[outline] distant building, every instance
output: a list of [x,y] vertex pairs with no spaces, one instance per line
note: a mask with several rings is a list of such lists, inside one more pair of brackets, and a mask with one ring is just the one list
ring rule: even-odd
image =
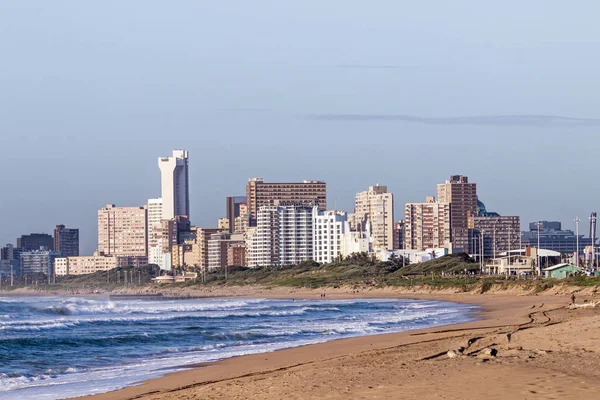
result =
[[326,210],[326,182],[307,180],[297,183],[266,183],[263,178],[251,178],[247,184],[246,189],[246,201],[252,224],[255,226],[258,209],[263,206],[282,205],[292,204],[297,205],[306,205],[310,206],[317,205],[322,210]]
[[[540,248],[551,250],[564,254],[574,254],[577,250],[577,235],[571,230],[562,230],[562,226],[560,222],[556,221],[542,221],[539,231],[539,238]],[[538,247],[538,222],[533,222],[529,224],[529,231],[522,233],[522,246]],[[579,234],[579,254],[583,254],[586,247],[592,246],[592,239]],[[593,245],[597,246],[597,242]]]
[[469,183],[467,176],[455,175],[444,183],[437,186],[438,198],[438,203],[448,203],[451,205],[450,226],[452,247],[454,252],[462,251],[467,252],[469,248],[469,238],[468,217],[473,213],[478,213],[478,203],[477,192],[475,183]]
[[43,249],[50,250],[54,250],[54,240],[52,236],[48,234],[38,233],[33,233],[28,235],[23,235],[17,239],[17,247],[23,251],[31,251]]
[[355,200],[355,206],[354,213],[349,218],[353,227],[357,227],[369,222],[371,226],[371,232],[373,239],[373,247],[376,249],[392,249],[393,245],[394,229],[393,194],[388,192],[386,186],[375,185],[370,187],[367,191],[357,193]]
[[93,256],[59,257],[54,260],[54,269],[57,276],[70,275],[80,275],[94,273],[100,271],[104,271],[119,267],[140,267],[148,264],[146,256],[113,256],[97,252]]
[[[228,220],[229,226],[231,233],[236,233],[235,228],[236,228],[235,219],[247,213],[246,200],[246,196],[232,196],[230,197],[226,197],[226,219]],[[241,209],[242,204],[245,206],[244,209]],[[243,212],[245,208],[246,212]]]
[[443,248],[452,249],[451,234],[451,204],[446,202],[436,202],[434,196],[428,196],[425,203],[408,203],[405,205],[404,240],[404,249],[423,251],[427,249]]
[[54,232],[54,250],[60,252],[63,257],[70,257],[79,255],[79,229],[67,228],[63,225],[56,225]]
[[217,228],[197,228],[196,239],[195,243],[192,246],[192,255],[191,259],[193,263],[193,265],[203,270],[209,268],[209,242],[212,235],[217,234],[228,233],[228,230]]
[[281,205],[279,206],[261,206],[258,211],[256,229],[249,235],[248,256],[248,264],[253,267],[258,266],[293,265],[313,258],[313,206],[303,205]]
[[148,223],[147,224],[148,252],[149,264],[160,265],[162,257],[162,198],[157,198],[155,199],[148,199],[147,206]]
[[373,251],[371,230],[371,226],[369,222],[357,227],[352,227],[349,221],[344,222],[342,249],[341,254],[344,258],[353,254],[366,253],[372,253]]
[[146,207],[117,207],[114,205],[108,205],[98,211],[98,251],[108,255],[147,256],[148,252],[147,248],[148,244],[147,235],[147,211]]
[[405,226],[405,222],[406,221],[402,220],[397,222],[394,224],[394,228],[393,249],[395,250],[404,249],[404,244]]
[[43,274],[47,276],[52,276],[54,273],[54,260],[62,255],[58,252],[47,250],[34,250],[30,251],[21,252],[20,259],[20,274],[24,275]]
[[313,207],[313,246],[312,259],[317,262],[322,263],[331,263],[338,259],[342,255],[344,234],[347,220],[347,215],[345,212],[333,210],[321,212],[318,207]]
[[521,248],[520,232],[520,217],[516,216],[498,216],[469,216],[469,228],[474,231],[470,235],[469,252],[471,254],[478,255],[482,253],[481,247],[483,244],[483,258],[495,258],[498,254],[512,250],[516,250]]
[[232,234],[227,232],[212,234],[208,242],[208,269],[211,270],[231,266],[245,266],[245,256],[241,256],[240,252],[245,254],[245,245],[244,236],[241,234]]
[[183,150],[174,150],[172,157],[160,157],[158,160],[158,165],[161,171],[162,211],[162,219],[169,220],[173,219],[177,216],[190,216],[189,195],[189,170],[188,152]]

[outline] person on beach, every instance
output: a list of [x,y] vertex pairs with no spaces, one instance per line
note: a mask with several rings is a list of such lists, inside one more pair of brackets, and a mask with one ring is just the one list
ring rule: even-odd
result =
[[576,297],[574,293],[571,295],[571,302],[574,306],[576,298]]

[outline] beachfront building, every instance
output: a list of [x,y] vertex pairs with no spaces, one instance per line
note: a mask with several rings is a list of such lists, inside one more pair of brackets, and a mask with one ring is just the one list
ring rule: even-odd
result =
[[436,202],[434,196],[427,196],[425,203],[406,203],[405,208],[404,237],[404,248],[406,249],[422,251],[431,248],[443,248],[452,249],[451,236],[451,203]]
[[366,253],[370,254],[373,250],[372,242],[371,227],[370,223],[368,221],[363,225],[356,227],[352,227],[349,221],[345,221],[344,224],[342,244],[341,255],[343,258],[355,254]]
[[184,216],[189,218],[190,214],[189,195],[189,165],[188,152],[184,150],[174,150],[171,157],[162,157],[158,158],[158,165],[161,172],[162,220],[171,220],[178,216]]
[[147,235],[148,231],[147,226],[147,211],[146,207],[119,207],[109,204],[98,211],[98,246],[97,250],[107,255],[147,256],[148,252],[147,248],[148,244]]
[[313,250],[312,259],[317,262],[322,263],[331,263],[340,258],[342,254],[344,234],[347,220],[347,215],[345,212],[333,210],[321,212],[318,207],[313,207]]
[[208,269],[211,270],[232,266],[245,266],[245,257],[240,257],[240,252],[245,253],[245,242],[243,234],[232,234],[227,232],[218,233],[212,234],[208,242]]
[[100,271],[104,271],[119,267],[139,267],[146,266],[148,263],[146,256],[123,256],[107,255],[96,251],[92,256],[59,257],[54,260],[54,268],[56,276],[73,275],[81,275],[93,273]]
[[251,230],[248,235],[248,265],[253,267],[260,266],[293,265],[313,258],[313,206],[292,204],[294,205],[264,206],[259,208],[257,215],[257,222],[256,229]]
[[356,194],[354,212],[348,217],[354,229],[364,225],[368,222],[371,226],[372,242],[373,248],[378,249],[386,249],[391,250],[394,246],[394,225],[393,202],[393,194],[387,191],[387,186],[376,185],[370,187],[367,191],[361,192]]
[[231,196],[226,198],[226,217],[228,221],[229,227],[231,233],[236,233],[236,226],[235,219],[243,215],[247,214],[246,196]]
[[450,235],[452,246],[454,252],[467,252],[469,249],[469,236],[468,217],[473,213],[478,213],[478,203],[477,192],[475,183],[469,183],[467,176],[457,175],[453,175],[444,183],[437,185],[437,199],[439,203],[446,203],[450,204]]
[[61,257],[61,253],[49,250],[35,250],[31,251],[25,251],[20,254],[20,275],[26,275],[43,274],[47,276],[52,276],[54,273],[54,261],[56,258]]
[[266,206],[273,206],[289,204],[314,206],[312,205],[317,205],[322,210],[326,210],[326,183],[321,181],[307,180],[296,183],[266,183],[263,178],[250,178],[246,186],[246,201],[252,227],[257,224],[257,216],[259,208]]

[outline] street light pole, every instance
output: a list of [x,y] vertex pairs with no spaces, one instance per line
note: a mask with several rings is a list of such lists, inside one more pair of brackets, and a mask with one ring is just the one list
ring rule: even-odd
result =
[[580,220],[579,217],[576,217],[574,221],[575,221],[576,225],[576,266],[579,267],[579,224]]
[[542,222],[538,220],[537,227],[537,248],[536,252],[537,260],[537,264],[538,272],[541,277],[542,274],[542,270],[540,262],[540,232],[542,224]]

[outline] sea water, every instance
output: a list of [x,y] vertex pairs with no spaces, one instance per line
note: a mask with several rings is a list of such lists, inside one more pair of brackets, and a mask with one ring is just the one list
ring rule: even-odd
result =
[[187,365],[343,338],[397,332],[463,322],[473,318],[474,306],[446,302],[394,299],[314,300],[284,300],[228,298],[150,301],[142,300],[112,301],[102,298],[58,297],[0,297],[0,399],[55,399],[110,391],[182,369]]

